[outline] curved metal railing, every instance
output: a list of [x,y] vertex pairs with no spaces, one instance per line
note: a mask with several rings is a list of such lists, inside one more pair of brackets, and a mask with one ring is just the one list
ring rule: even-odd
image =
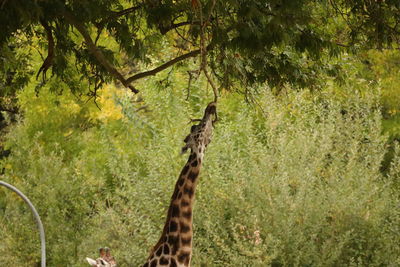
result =
[[38,213],[34,206],[28,198],[20,191],[15,187],[5,182],[0,180],[0,184],[16,193],[27,203],[31,210],[34,216],[39,230],[41,243],[41,267],[46,267],[46,253],[45,238],[45,234],[42,222]]

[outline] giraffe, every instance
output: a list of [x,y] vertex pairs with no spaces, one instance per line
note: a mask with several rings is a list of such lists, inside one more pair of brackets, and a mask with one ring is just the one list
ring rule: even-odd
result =
[[[183,168],[175,186],[168,210],[165,224],[160,239],[153,248],[146,262],[142,267],[156,267],[160,266],[179,267],[189,267],[190,265],[192,250],[192,237],[193,233],[192,218],[195,191],[198,177],[202,163],[205,150],[207,146],[210,142],[214,123],[217,119],[216,106],[216,102],[211,102],[206,107],[203,118],[195,121],[199,121],[199,124],[193,125],[188,136],[184,139],[185,145],[182,149],[182,154],[190,149],[191,151],[188,161]],[[108,248],[99,248],[100,257],[96,260],[87,257],[86,259],[90,265],[96,267],[113,267],[117,266],[113,257],[111,256]]]
[[165,224],[160,239],[153,248],[146,262],[142,267],[156,267],[160,266],[179,267],[190,267],[192,252],[192,240],[193,234],[192,215],[196,185],[198,181],[198,177],[202,163],[205,150],[207,146],[210,142],[214,123],[217,119],[216,106],[216,102],[211,102],[206,107],[203,118],[199,120],[199,124],[192,126],[190,134],[184,139],[185,145],[182,149],[182,154],[190,148],[191,152],[187,162],[183,168],[177,181],[173,192],[168,210]]

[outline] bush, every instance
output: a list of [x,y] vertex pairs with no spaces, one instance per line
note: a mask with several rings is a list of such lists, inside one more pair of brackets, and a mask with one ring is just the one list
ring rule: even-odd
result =
[[[380,116],[374,99],[361,99],[355,96],[340,103],[325,96],[312,98],[306,93],[291,93],[279,99],[268,94],[262,103],[267,115],[262,119],[253,114],[240,113],[231,121],[218,126],[216,135],[207,157],[203,181],[207,186],[201,187],[197,205],[195,253],[194,262],[206,266],[264,266],[269,264],[275,266],[396,266],[400,260],[398,225],[400,217],[393,205],[398,205],[399,201],[390,188],[391,180],[382,176],[379,170],[385,151],[385,138],[381,135]],[[258,130],[253,125],[258,125]]]

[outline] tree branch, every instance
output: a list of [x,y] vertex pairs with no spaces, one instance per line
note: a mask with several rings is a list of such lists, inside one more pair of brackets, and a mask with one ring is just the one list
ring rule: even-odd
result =
[[203,15],[201,2],[200,1],[196,1],[196,8],[195,6],[193,7],[195,12],[198,10],[198,15],[200,18],[200,65],[199,74],[200,74],[202,70],[213,90],[214,96],[214,102],[217,102],[218,98],[218,90],[211,78],[207,70],[207,54],[208,46],[206,47],[205,45],[204,30],[206,26],[209,21],[217,0],[213,0],[211,8],[207,18],[205,22],[203,19]]
[[3,0],[3,2],[1,4],[0,9],[4,9],[3,8],[5,5],[7,1],[8,0]]
[[132,7],[119,11],[110,11],[111,15],[106,18],[102,20],[98,23],[99,26],[103,26],[104,24],[117,18],[134,12],[142,7],[143,6],[139,5],[137,6]]
[[97,44],[97,42],[103,29],[105,24],[121,16],[123,16],[131,13],[137,10],[143,6],[139,5],[137,6],[136,6],[119,11],[110,11],[111,15],[97,23],[94,23],[98,30],[97,36],[96,37],[94,43]]
[[[134,81],[145,77],[154,75],[161,71],[162,71],[175,64],[188,58],[197,56],[201,53],[201,49],[195,50],[187,53],[183,55],[177,57],[151,70],[139,73],[132,76],[126,79],[123,76],[106,58],[102,52],[95,44],[89,34],[84,25],[80,22],[68,11],[64,11],[63,15],[67,21],[77,29],[83,37],[87,45],[89,50],[95,57],[98,61],[114,78],[118,80],[126,87],[130,89],[134,94],[140,92],[130,84]],[[207,51],[212,48],[211,44],[206,47]]]
[[135,11],[141,8],[143,6],[139,5],[137,6],[131,7],[120,11],[116,11],[112,12],[112,16],[107,19],[111,19],[126,15]]
[[78,30],[85,40],[89,50],[98,61],[114,78],[118,80],[126,87],[130,89],[134,94],[140,92],[130,84],[131,82],[126,80],[123,76],[107,59],[99,48],[95,44],[89,34],[84,25],[75,18],[72,14],[67,11],[64,11],[63,14],[66,20]]
[[[141,78],[154,75],[163,70],[181,61],[191,57],[194,57],[200,54],[201,50],[199,49],[198,49],[177,57],[171,60],[152,70],[151,70],[136,74],[130,77],[126,80],[129,84],[130,83]],[[212,45],[209,45],[208,49],[210,49]]]
[[171,30],[184,26],[189,25],[200,25],[200,22],[198,21],[190,22],[192,21],[184,21],[186,22],[174,23],[173,23],[167,27],[160,27],[160,33],[164,35],[165,34]]
[[39,70],[36,77],[37,80],[41,72],[43,76],[43,83],[46,77],[46,73],[47,71],[53,63],[54,55],[54,39],[52,34],[52,30],[48,23],[47,22],[41,19],[40,22],[43,27],[45,30],[47,35],[48,45],[48,54],[42,65]]

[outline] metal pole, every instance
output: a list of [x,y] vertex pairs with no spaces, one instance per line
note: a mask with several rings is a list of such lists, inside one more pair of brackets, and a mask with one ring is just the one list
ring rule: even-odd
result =
[[46,267],[46,253],[45,238],[45,234],[42,222],[38,213],[35,208],[31,202],[23,193],[13,186],[5,182],[0,180],[0,185],[2,185],[18,194],[28,205],[31,209],[31,210],[34,215],[39,230],[41,243],[41,267]]

